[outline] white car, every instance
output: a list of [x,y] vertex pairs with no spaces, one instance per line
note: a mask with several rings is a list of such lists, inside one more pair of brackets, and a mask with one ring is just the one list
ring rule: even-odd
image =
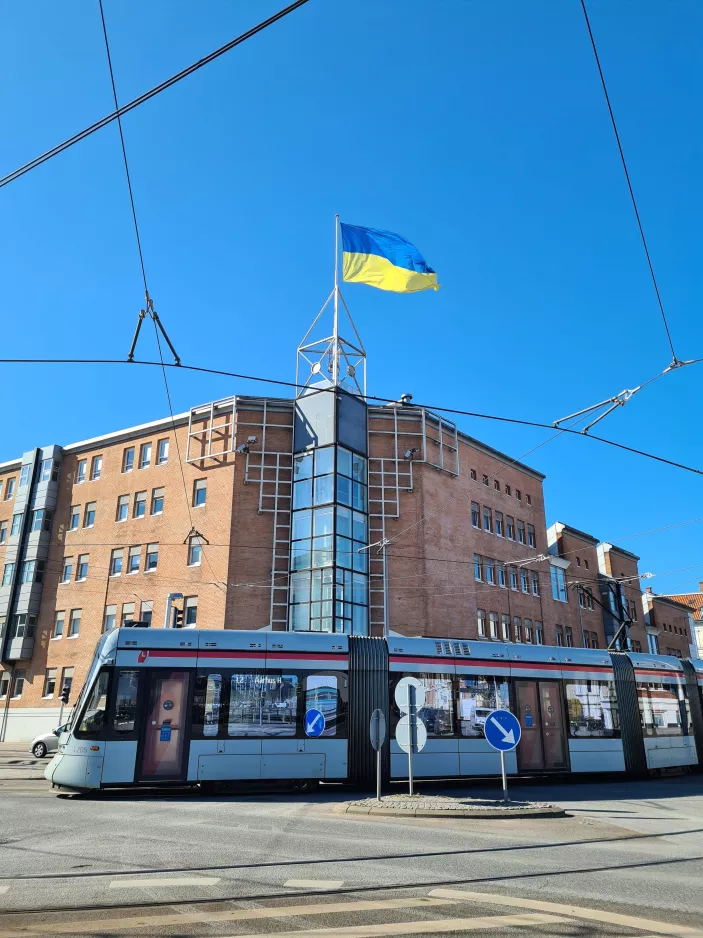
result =
[[29,749],[36,758],[42,758],[48,754],[56,751],[58,747],[58,741],[59,737],[67,728],[68,724],[65,724],[48,733],[38,735],[31,743]]

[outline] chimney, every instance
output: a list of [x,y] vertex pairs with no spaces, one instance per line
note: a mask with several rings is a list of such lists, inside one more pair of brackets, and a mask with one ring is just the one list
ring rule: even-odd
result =
[[703,592],[703,581],[699,581],[699,592]]

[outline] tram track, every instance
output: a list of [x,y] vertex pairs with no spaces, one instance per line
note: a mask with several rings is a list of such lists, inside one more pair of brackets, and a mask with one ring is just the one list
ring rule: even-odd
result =
[[[80,870],[11,875],[0,875],[0,882],[42,881],[126,876],[133,875],[152,875],[176,873],[200,873],[242,869],[261,869],[319,865],[373,862],[392,860],[396,861],[439,858],[550,849],[577,846],[630,842],[703,833],[703,827],[659,833],[636,833],[613,837],[577,840],[510,845],[462,850],[434,851],[424,853],[384,854],[344,858],[298,859],[199,866],[139,867],[105,870]],[[7,846],[8,842],[0,841],[0,846]]]
[[[278,891],[198,898],[184,898],[116,903],[96,903],[66,906],[48,906],[0,910],[0,923],[13,916],[97,912],[128,909],[144,909],[186,906],[213,905],[234,902],[257,902],[288,899],[293,895],[300,897],[374,893],[405,890],[432,889],[479,884],[507,883],[573,875],[595,874],[699,862],[703,861],[703,854],[692,857],[669,858],[660,860],[648,860],[630,863],[513,873],[503,875],[435,880],[359,886],[343,886],[327,889],[314,889],[307,892],[296,890]],[[122,870],[119,875],[134,875]]]

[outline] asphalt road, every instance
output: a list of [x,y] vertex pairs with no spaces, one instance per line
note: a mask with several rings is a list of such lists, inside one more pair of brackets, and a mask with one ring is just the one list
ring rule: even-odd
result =
[[0,837],[0,936],[48,934],[78,935],[241,936],[266,934],[352,938],[389,935],[456,934],[616,936],[661,934],[703,938],[703,779],[693,776],[652,781],[513,787],[513,795],[563,804],[573,815],[564,819],[474,820],[415,820],[341,815],[335,807],[350,794],[335,790],[312,796],[279,794],[206,797],[191,793],[156,799],[142,795],[59,798],[38,780],[7,780],[0,783],[3,825]]

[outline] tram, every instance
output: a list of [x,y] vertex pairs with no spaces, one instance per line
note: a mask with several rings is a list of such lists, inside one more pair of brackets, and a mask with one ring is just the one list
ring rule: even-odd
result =
[[369,742],[369,718],[375,708],[385,711],[390,731],[382,758],[386,785],[407,778],[407,759],[393,738],[399,714],[394,705],[394,686],[407,674],[419,679],[427,691],[420,715],[427,729],[428,743],[412,762],[417,778],[456,778],[500,775],[500,758],[483,737],[486,715],[495,708],[507,708],[518,716],[523,732],[518,748],[505,756],[509,774],[623,773],[635,777],[674,768],[699,769],[703,764],[703,661],[652,655],[521,644],[397,637],[378,639],[329,634],[159,629],[122,627],[101,636],[85,684],[45,776],[56,787],[77,791],[135,786],[198,785],[277,779],[299,782],[334,781],[372,787],[375,781],[374,753]]

